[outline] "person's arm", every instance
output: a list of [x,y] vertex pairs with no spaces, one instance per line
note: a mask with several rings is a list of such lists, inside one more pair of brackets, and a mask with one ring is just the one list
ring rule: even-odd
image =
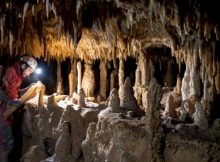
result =
[[36,83],[31,83],[30,85],[24,88],[19,90],[19,96],[21,96],[26,93],[28,89],[32,87],[34,85],[36,85]]

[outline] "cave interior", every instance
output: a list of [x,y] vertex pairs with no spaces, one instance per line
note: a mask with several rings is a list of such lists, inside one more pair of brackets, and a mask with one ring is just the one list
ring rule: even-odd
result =
[[0,0],[0,77],[3,70],[26,55],[35,57],[38,62],[38,67],[42,70],[41,74],[34,73],[23,82],[21,88],[25,87],[34,82],[40,81],[45,87],[45,92],[36,94],[23,108],[13,113],[14,124],[12,128],[14,136],[14,147],[9,157],[9,162],[142,162],[183,162],[187,161],[196,162],[220,162],[220,37],[220,12],[217,0],[210,1],[202,0],[76,0]]

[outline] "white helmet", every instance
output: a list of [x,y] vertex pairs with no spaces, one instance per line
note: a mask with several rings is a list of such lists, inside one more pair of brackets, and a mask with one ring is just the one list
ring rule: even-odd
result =
[[27,64],[27,65],[33,69],[33,72],[35,70],[37,66],[37,62],[33,57],[29,56],[24,56],[19,59]]

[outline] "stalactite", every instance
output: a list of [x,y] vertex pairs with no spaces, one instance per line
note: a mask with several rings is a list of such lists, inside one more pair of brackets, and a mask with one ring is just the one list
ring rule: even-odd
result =
[[49,0],[46,0],[46,13],[48,19],[49,11],[50,4]]
[[51,9],[53,12],[56,18],[57,15],[56,10],[56,9],[53,2],[52,1]]
[[77,1],[76,10],[77,18],[79,18],[81,7],[82,9],[83,4],[84,3],[80,0]]
[[74,48],[75,50],[77,46],[78,32],[78,27],[76,23],[74,22],[72,22],[74,34],[73,44],[74,42]]
[[100,95],[104,98],[102,99],[106,99],[107,95],[106,97],[107,87],[107,73],[106,60],[104,60],[100,62],[100,67],[99,65],[100,71]]
[[118,75],[119,83],[119,96],[121,99],[121,90],[124,83],[124,62],[122,58],[120,58],[119,63],[119,71]]
[[9,33],[9,43],[10,55],[14,54],[13,53],[13,44],[14,38],[11,30]]
[[59,94],[63,94],[63,87],[62,83],[61,68],[61,61],[59,57],[57,60],[57,93]]
[[32,5],[32,16],[36,15],[35,14],[35,7],[36,6]]
[[58,28],[57,32],[58,30],[57,36],[60,40],[61,34],[62,24],[63,24],[61,16],[59,16]]
[[77,72],[78,76],[77,89],[78,94],[80,89],[81,89],[82,85],[82,66],[80,61],[78,61],[77,64]]
[[29,6],[29,4],[30,3],[26,2],[23,9],[23,18],[22,16],[23,23],[25,18],[26,17],[26,13]]

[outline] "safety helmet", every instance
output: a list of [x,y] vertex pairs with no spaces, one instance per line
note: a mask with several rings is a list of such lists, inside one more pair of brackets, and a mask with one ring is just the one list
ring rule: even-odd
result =
[[27,64],[27,65],[33,69],[33,72],[35,70],[37,66],[37,62],[33,57],[29,56],[24,56],[19,59]]

